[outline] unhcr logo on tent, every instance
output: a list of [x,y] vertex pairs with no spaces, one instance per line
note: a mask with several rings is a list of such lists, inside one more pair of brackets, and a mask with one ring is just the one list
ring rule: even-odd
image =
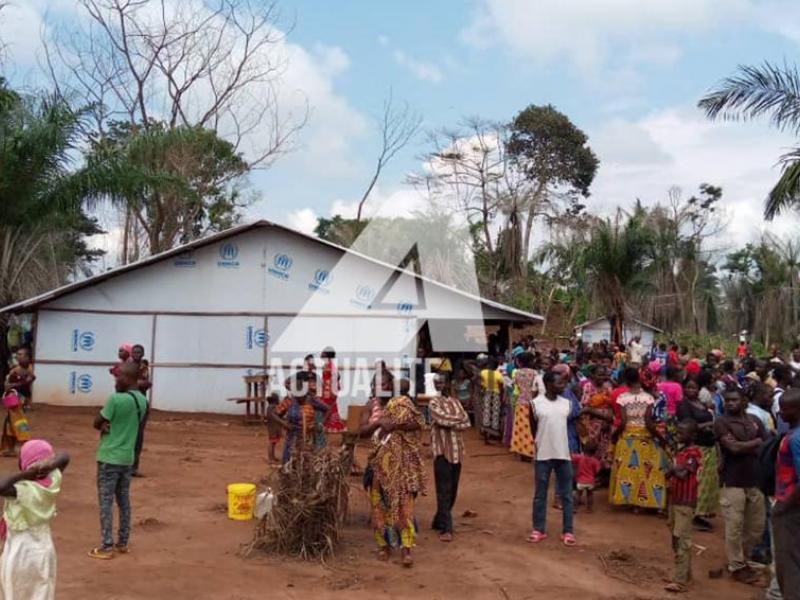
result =
[[69,393],[74,395],[78,392],[85,394],[90,393],[93,387],[93,380],[90,374],[82,374],[78,375],[76,371],[71,371],[69,377]]
[[329,294],[331,290],[327,289],[332,279],[330,271],[323,269],[318,269],[315,273],[312,282],[308,286],[310,290],[324,294]]
[[410,302],[399,302],[397,305],[397,311],[402,314],[410,314],[414,308],[414,304]]
[[74,329],[72,332],[71,342],[72,352],[77,352],[80,350],[90,352],[93,350],[96,341],[94,332],[88,331],[82,332],[78,329]]
[[246,349],[253,349],[254,347],[263,348],[268,344],[269,336],[264,328],[257,329],[252,326],[248,326],[246,329]]
[[275,277],[284,281],[289,279],[289,272],[293,263],[293,259],[288,254],[282,253],[276,253],[273,259],[273,265],[268,268],[268,272]]
[[196,266],[196,260],[194,257],[194,252],[190,250],[178,255],[173,263],[175,267],[184,268],[192,268]]
[[371,301],[375,298],[375,290],[369,286],[365,285],[357,285],[355,292],[355,296],[350,300],[350,304],[356,306],[369,309]]
[[233,268],[237,268],[241,265],[238,260],[239,250],[238,245],[232,242],[228,242],[221,245],[219,251],[220,260],[216,263],[218,267]]

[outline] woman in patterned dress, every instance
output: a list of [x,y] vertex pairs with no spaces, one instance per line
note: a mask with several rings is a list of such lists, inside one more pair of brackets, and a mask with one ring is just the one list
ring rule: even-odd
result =
[[537,371],[533,369],[534,357],[531,353],[525,352],[516,357],[519,367],[513,372],[513,377],[516,401],[516,407],[514,413],[513,432],[511,438],[510,451],[519,455],[522,460],[534,458],[534,442],[530,422],[530,402],[540,391],[540,377]]
[[611,504],[616,505],[663,510],[666,505],[665,473],[669,467],[667,458],[661,447],[661,441],[653,419],[654,397],[642,389],[639,371],[634,368],[627,368],[623,374],[629,390],[622,394],[617,400],[621,413],[621,435],[616,445],[612,470],[609,494]]
[[372,429],[372,448],[368,457],[369,475],[365,482],[369,489],[375,539],[379,549],[381,560],[387,560],[393,548],[400,547],[403,567],[412,567],[411,550],[415,544],[418,527],[414,514],[414,505],[417,495],[424,491],[424,475],[417,432],[423,427],[423,419],[420,412],[407,395],[391,398],[383,409],[383,416],[364,431],[369,434]]
[[480,371],[480,381],[482,396],[480,430],[485,442],[489,443],[489,439],[502,439],[501,416],[504,394],[504,380],[502,375],[498,370],[498,361],[493,357],[489,357],[485,368]]
[[602,365],[591,365],[588,372],[589,380],[583,387],[581,398],[581,415],[578,422],[578,430],[582,447],[594,448],[592,453],[601,463],[604,469],[610,469],[613,461],[612,435],[613,431],[614,414],[608,368]]
[[326,433],[335,433],[342,432],[345,428],[344,424],[341,420],[338,409],[337,400],[339,390],[340,378],[338,370],[335,364],[335,359],[336,355],[334,349],[330,347],[326,347],[322,352],[320,356],[323,361],[321,401],[328,406],[330,410],[325,421],[325,429]]

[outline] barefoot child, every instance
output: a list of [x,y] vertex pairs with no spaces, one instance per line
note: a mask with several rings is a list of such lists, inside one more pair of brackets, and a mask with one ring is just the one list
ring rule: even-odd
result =
[[0,532],[5,540],[5,546],[0,562],[0,588],[5,598],[34,598],[38,600],[52,600],[55,596],[56,572],[56,556],[50,530],[50,522],[56,514],[56,499],[60,491],[62,472],[69,463],[69,455],[62,453],[56,456],[51,445],[43,440],[31,440],[22,446],[20,454],[20,473],[0,479],[0,495],[6,498]]
[[666,473],[670,483],[670,502],[669,523],[672,535],[672,543],[675,561],[675,574],[672,582],[664,587],[668,592],[683,593],[688,591],[688,585],[692,579],[691,568],[692,534],[693,520],[698,494],[698,472],[701,466],[702,456],[700,450],[694,443],[696,431],[696,422],[685,419],[678,424],[676,434],[678,445],[678,451],[674,459],[674,463]]
[[278,393],[271,393],[267,399],[267,425],[269,442],[268,459],[269,463],[278,463],[279,460],[276,454],[277,447],[282,437],[282,428],[280,424],[272,418],[272,416],[280,403],[280,399]]
[[577,504],[581,504],[582,496],[585,491],[586,497],[586,504],[588,514],[593,512],[593,491],[596,485],[596,479],[598,474],[601,470],[603,465],[593,454],[593,450],[586,446],[583,454],[572,454],[572,460],[575,473]]

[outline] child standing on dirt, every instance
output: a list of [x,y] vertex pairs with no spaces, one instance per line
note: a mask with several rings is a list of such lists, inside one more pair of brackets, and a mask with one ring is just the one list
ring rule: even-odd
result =
[[23,347],[17,351],[16,356],[18,364],[9,373],[5,383],[3,395],[3,406],[6,410],[6,417],[3,424],[2,437],[0,444],[3,457],[15,457],[17,444],[22,444],[31,438],[29,423],[24,413],[25,405],[30,405],[31,385],[35,379],[32,370],[29,350]]
[[279,422],[275,421],[272,417],[280,402],[279,394],[273,392],[267,399],[267,423],[269,443],[268,460],[271,464],[280,462],[277,456],[276,451],[277,447],[281,440],[282,436],[282,428]]
[[583,454],[572,454],[572,462],[575,473],[576,493],[577,505],[581,504],[583,492],[585,492],[586,498],[585,505],[589,514],[593,512],[594,497],[593,490],[595,489],[597,476],[602,468],[602,463],[594,454],[595,448],[586,446]]
[[678,449],[674,459],[674,463],[666,473],[670,483],[670,502],[669,519],[675,563],[675,573],[672,582],[665,587],[666,592],[681,593],[688,591],[688,586],[692,578],[691,567],[692,535],[693,521],[698,495],[698,472],[701,466],[702,456],[700,449],[694,443],[697,426],[694,421],[684,420],[678,424],[676,434]]

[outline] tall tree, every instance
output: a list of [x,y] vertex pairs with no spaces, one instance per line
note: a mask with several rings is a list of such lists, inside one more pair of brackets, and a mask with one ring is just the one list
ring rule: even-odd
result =
[[[188,0],[176,3],[165,0],[79,0],[79,8],[88,18],[85,25],[76,29],[63,24],[53,26],[45,45],[47,61],[54,84],[64,97],[84,99],[91,107],[95,127],[100,136],[115,134],[115,124],[124,120],[133,129],[161,137],[162,130],[208,131],[231,144],[230,152],[245,157],[249,168],[266,168],[291,147],[295,134],[305,123],[308,112],[305,106],[300,114],[281,111],[279,90],[288,55],[283,45],[284,34],[278,27],[280,16],[274,3],[245,0]],[[135,206],[117,202],[125,229],[124,240],[147,237],[151,248],[163,249],[143,227]],[[123,247],[123,258],[136,253],[136,248]],[[228,172],[213,185],[224,186]]]
[[[105,180],[105,172],[86,166],[79,168],[74,163],[75,153],[85,143],[80,134],[85,112],[74,110],[61,99],[44,95],[39,99],[23,96],[8,88],[4,80],[0,77],[0,306],[7,305],[64,283],[74,270],[96,258],[96,254],[86,247],[82,236],[100,232],[95,223],[82,212],[82,203],[99,186],[109,189],[113,182]],[[8,315],[2,314],[0,318],[0,372],[5,370],[8,357],[7,339]]]
[[[795,65],[785,64],[781,66],[767,62],[757,66],[740,66],[737,73],[725,79],[699,101],[699,105],[710,119],[747,120],[768,116],[771,125],[781,130],[787,130],[796,135],[800,132],[800,75]],[[800,147],[795,147],[781,157],[782,174],[766,198],[764,206],[764,215],[769,221],[788,208],[797,208],[800,204]]]
[[582,250],[580,260],[586,273],[587,291],[604,309],[611,323],[614,340],[618,343],[623,341],[624,322],[631,317],[631,308],[636,297],[650,287],[648,271],[652,263],[652,232],[644,223],[643,213],[636,211],[631,217],[625,218],[620,214],[613,220],[609,219],[601,220],[592,228],[588,241]]
[[[237,210],[241,202],[238,181],[248,171],[248,165],[231,143],[220,139],[212,130],[185,126],[170,128],[165,124],[150,123],[147,128],[130,126],[126,121],[110,124],[105,135],[94,140],[87,160],[94,166],[104,168],[116,178],[115,190],[109,190],[107,197],[119,204],[134,218],[146,237],[146,247],[141,250],[154,254],[202,236],[208,231],[220,230],[231,226],[237,218]],[[140,248],[134,243],[123,243],[128,252],[122,256],[123,263],[137,259]],[[128,235],[132,228],[126,227],[122,235]]]
[[356,223],[362,220],[364,206],[387,165],[412,139],[417,133],[422,121],[422,116],[413,111],[407,103],[395,104],[391,90],[389,96],[384,103],[382,115],[378,122],[378,127],[380,134],[380,147],[372,176],[357,206]]
[[522,198],[509,198],[505,210],[513,219],[512,229],[519,229],[517,236],[521,245],[519,255],[527,265],[534,222],[544,207],[551,206],[558,198],[574,204],[578,196],[588,197],[590,187],[600,163],[588,144],[588,137],[563,114],[550,105],[542,106],[531,105],[519,112],[510,125],[510,135],[506,143],[506,149],[513,162],[532,186]]

